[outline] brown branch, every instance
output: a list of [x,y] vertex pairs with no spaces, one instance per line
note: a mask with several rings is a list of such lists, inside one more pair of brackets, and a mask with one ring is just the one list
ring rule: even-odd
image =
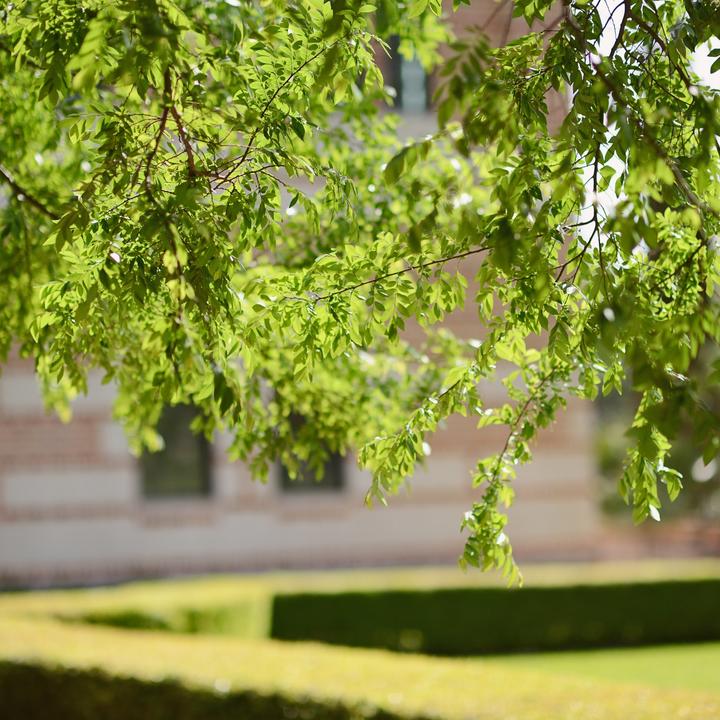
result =
[[[173,232],[173,224],[166,210],[157,200],[151,186],[151,172],[153,160],[156,156],[162,141],[172,107],[172,85],[170,69],[166,68],[164,75],[163,100],[163,108],[154,145],[146,159],[145,166],[144,191],[150,202],[157,210],[160,215],[167,234],[168,245],[177,265],[177,276],[182,277],[184,271]],[[182,309],[180,305],[177,316],[178,320],[181,324],[183,317]]]
[[511,424],[502,449],[498,455],[492,475],[488,483],[492,487],[498,480],[500,471],[506,456],[517,436],[520,424],[525,418],[532,404],[548,382],[559,369],[554,366],[542,376],[533,390],[528,395],[524,403],[515,417]]
[[[581,249],[574,255],[569,258],[563,263],[551,268],[553,270],[557,269],[558,272],[555,278],[555,283],[559,282],[566,269],[574,262],[578,260],[578,266],[568,282],[572,285],[574,282],[583,259],[596,234],[597,228],[596,227],[587,241],[583,245]],[[593,218],[586,224],[593,223],[597,224],[597,210],[595,207]],[[531,276],[523,276],[527,277]]]
[[[690,204],[694,206],[704,214],[718,215],[717,211],[704,202],[691,188],[676,163],[649,130],[645,123],[645,118],[641,121],[634,115],[630,115],[629,119],[639,132],[640,136],[650,145],[660,159],[664,161],[671,171],[676,182]],[[595,65],[595,70],[597,75],[611,92],[615,95],[616,99],[627,108],[631,107],[618,87],[604,72],[599,66]]]
[[40,200],[31,193],[14,179],[11,173],[0,165],[0,177],[12,190],[16,197],[25,199],[32,206],[37,210],[52,220],[58,220],[59,216]]
[[159,149],[166,127],[171,105],[171,96],[172,92],[170,71],[168,67],[164,74],[164,78],[163,101],[164,105],[162,113],[160,117],[160,122],[154,145],[146,159],[145,166],[145,176],[144,180],[146,191],[150,194],[151,169],[153,161]]
[[[692,189],[675,162],[649,130],[645,123],[645,118],[641,115],[642,121],[634,114],[630,112],[632,107],[615,81],[606,74],[599,63],[591,63],[594,72],[618,103],[627,109],[628,120],[634,125],[640,136],[653,150],[658,157],[663,160],[672,173],[676,184],[682,192],[689,204],[695,207],[699,212],[702,218],[706,214],[718,217],[720,213],[703,201]],[[708,238],[704,230],[701,226],[696,233],[700,242],[679,266],[675,268],[669,273],[669,277],[674,276],[693,261],[699,252],[708,245]],[[572,14],[570,7],[566,3],[565,12],[567,25],[588,53],[591,49],[582,29],[578,24]],[[650,288],[651,292],[659,286],[662,278]],[[658,36],[659,45],[667,51],[667,47]]]
[[[622,42],[628,19],[631,15],[631,0],[624,0],[624,7],[623,14],[619,28],[617,32],[617,36],[613,45],[609,53],[609,58],[612,59]],[[610,15],[611,19],[614,11]]]
[[484,33],[487,30],[492,22],[498,14],[500,12],[505,9],[508,4],[509,0],[504,0],[498,3],[495,8],[490,14],[481,27],[481,29]]
[[371,279],[329,293],[325,295],[319,296],[314,299],[315,303],[343,294],[350,292],[385,279],[403,274],[412,270],[419,270],[439,264],[462,258],[483,252],[489,251],[493,247],[481,247],[469,251],[415,265],[411,265],[400,270],[384,274]]
[[176,107],[173,104],[170,109],[177,127],[179,136],[185,151],[187,157],[188,171],[189,178],[197,177],[198,173],[196,168],[193,149],[184,128],[182,118]]
[[506,46],[509,40],[512,27],[513,15],[513,8],[511,5],[507,20],[506,25],[500,47]]
[[655,76],[653,72],[645,67],[644,64],[646,62],[647,58],[629,49],[626,44],[622,41],[622,47],[629,56],[637,62],[641,64],[644,75],[650,82],[661,90],[665,94],[686,107],[690,106],[691,102],[681,98],[660,82]]
[[560,14],[545,26],[541,29],[539,34],[546,35],[556,29],[563,22],[564,18],[562,14]]
[[261,172],[279,167],[277,164],[267,164],[256,169],[245,171],[236,176],[235,175],[239,166],[237,163],[232,163],[224,176],[221,172],[213,171],[207,171],[205,174],[215,182],[214,190],[216,191],[224,185],[229,184],[233,186],[243,177],[259,172]]
[[257,126],[253,129],[244,152],[238,164],[242,164],[246,159],[262,126],[262,122],[267,112],[274,101],[282,90],[306,67],[341,40],[337,40],[336,42],[322,48],[302,63],[278,86],[264,105],[259,117]]
[[[568,266],[577,260],[578,264],[572,276],[569,281],[570,284],[574,284],[585,255],[597,233],[601,267],[603,266],[600,227],[598,213],[597,198],[599,166],[601,147],[600,140],[596,144],[594,152],[592,181],[593,185],[593,191],[595,195],[593,206],[593,214],[592,218],[585,222],[575,224],[574,228],[592,223],[594,226],[591,235],[583,245],[581,250],[561,264],[556,267],[560,269],[555,278],[557,284]],[[601,110],[600,115],[600,124],[602,125],[603,114]]]
[[[644,116],[641,122],[633,111],[632,106],[618,85],[603,69],[600,62],[592,62],[591,66],[594,73],[620,105],[626,109],[628,119],[635,127],[639,134],[651,147],[659,158],[663,160],[671,171],[677,184],[690,204],[694,206],[704,214],[711,214],[716,216],[720,214],[698,197],[689,185],[675,162],[668,154],[659,142],[647,128]],[[587,40],[583,30],[578,24],[568,6],[566,6],[565,20],[572,33],[582,45],[585,52],[594,53],[593,49]]]
[[608,0],[605,0],[605,4],[608,9],[609,13],[607,18],[602,26],[598,35],[601,38],[609,25],[612,24],[616,32],[619,30],[614,20],[614,15],[617,10],[625,3],[625,0],[622,0],[618,3],[611,9],[610,9]]
[[[592,237],[597,233],[599,263],[602,276],[606,299],[609,303],[610,297],[607,281],[607,276],[604,259],[603,250],[603,244],[599,218],[598,213],[598,180],[601,151],[601,146],[599,141],[596,146],[593,164],[593,190],[594,194],[593,215],[594,228]],[[582,262],[582,257],[572,280],[573,284]],[[603,113],[601,110],[599,119],[601,124],[603,120]]]
[[699,253],[705,246],[705,242],[703,241],[696,246],[683,260],[680,264],[663,274],[648,288],[648,292],[652,294],[666,281],[679,275],[680,272],[689,267],[692,262]]
[[629,8],[628,13],[629,17],[657,43],[667,58],[669,63],[675,70],[682,80],[689,92],[693,86],[692,81],[682,67],[675,63],[664,40],[660,36],[651,25],[646,22]]

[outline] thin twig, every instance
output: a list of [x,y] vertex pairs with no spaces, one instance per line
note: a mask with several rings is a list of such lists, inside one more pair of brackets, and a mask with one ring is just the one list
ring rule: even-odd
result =
[[[671,171],[677,184],[689,202],[704,214],[711,214],[716,216],[720,214],[701,199],[697,195],[688,184],[677,165],[645,125],[645,117],[642,123],[633,111],[631,104],[615,81],[604,71],[599,62],[590,64],[594,73],[601,81],[615,98],[618,103],[628,111],[628,119],[639,132],[641,138],[645,140],[652,148],[658,157],[663,160]],[[584,32],[575,19],[569,7],[566,7],[566,22],[573,34],[583,46],[586,52],[590,53],[594,52],[586,38]]]
[[497,482],[505,457],[517,435],[521,421],[524,420],[531,405],[546,384],[559,369],[555,367],[553,367],[542,376],[533,390],[527,397],[525,401],[512,423],[503,447],[498,456],[489,484],[492,485]]
[[454,255],[414,265],[410,265],[400,270],[384,274],[376,277],[329,293],[325,295],[319,296],[314,299],[315,303],[320,301],[327,300],[333,297],[350,292],[385,279],[403,274],[412,270],[419,270],[439,264],[462,258],[491,250],[493,246],[485,246]]
[[511,6],[508,16],[504,33],[502,41],[500,46],[502,47],[506,46],[510,37],[511,30],[513,17],[513,7]]
[[282,90],[306,67],[328,50],[339,42],[339,39],[334,43],[323,47],[297,67],[275,90],[265,104],[262,109],[256,126],[251,134],[244,152],[239,162],[240,165],[245,161],[261,128],[264,117],[272,104]]
[[188,170],[188,174],[190,178],[196,177],[198,173],[196,168],[193,149],[184,128],[182,118],[179,112],[175,106],[171,105],[170,109],[177,127],[179,136],[187,157]]
[[171,106],[171,96],[172,92],[170,71],[168,67],[164,74],[164,79],[163,100],[164,106],[160,118],[160,122],[154,145],[146,159],[144,184],[148,193],[150,192],[151,172],[152,163],[158,151],[164,135]]
[[498,3],[496,7],[485,21],[481,27],[483,32],[488,29],[490,25],[500,11],[504,9],[508,4],[509,0],[503,0],[502,2]]
[[676,70],[689,92],[692,88],[693,84],[690,78],[682,67],[675,63],[666,43],[655,30],[652,26],[647,23],[630,8],[628,11],[629,17],[657,43],[667,58],[669,63]]
[[[631,0],[624,0],[624,11],[615,41],[609,53],[609,58],[612,59],[623,40],[623,37],[628,19],[631,14]],[[609,17],[612,17],[615,11],[614,9]]]
[[645,67],[644,64],[648,58],[634,52],[628,48],[623,41],[622,46],[629,56],[640,63],[645,77],[653,84],[665,93],[667,96],[672,98],[687,108],[691,105],[691,102],[685,100],[674,93],[659,81],[653,72]]

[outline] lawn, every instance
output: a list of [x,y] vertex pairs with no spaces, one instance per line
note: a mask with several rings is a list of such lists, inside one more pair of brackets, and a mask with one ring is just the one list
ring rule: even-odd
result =
[[493,658],[493,662],[508,668],[538,671],[558,676],[572,676],[619,682],[630,682],[665,688],[683,688],[720,693],[720,643],[697,644],[566,652],[513,655]]

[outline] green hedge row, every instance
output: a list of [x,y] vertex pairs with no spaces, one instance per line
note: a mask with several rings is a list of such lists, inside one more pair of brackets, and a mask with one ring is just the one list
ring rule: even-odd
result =
[[290,698],[277,694],[265,695],[250,691],[221,693],[205,689],[189,688],[172,681],[149,682],[136,679],[114,677],[99,671],[85,671],[20,663],[0,662],[0,716],[5,720],[125,720],[132,717],[141,720],[400,720],[400,716],[370,706],[354,707],[304,698]]
[[720,579],[577,586],[533,587],[514,590],[495,588],[440,589],[433,591],[392,591],[290,594],[274,596],[272,610],[272,637],[285,640],[311,640],[336,644],[448,655],[459,655],[703,641],[720,639]]
[[87,624],[109,626],[122,628],[173,632],[187,634],[207,634],[244,635],[248,622],[244,608],[240,605],[235,607],[202,608],[190,609],[176,609],[166,613],[145,611],[141,609],[132,609],[105,611],[99,611],[68,617],[60,615],[60,619],[75,621]]
[[[720,639],[720,579],[707,579],[573,586],[530,587],[517,590],[487,587],[428,590],[381,590],[328,593],[299,593],[277,594],[272,598],[270,637],[286,640],[312,640],[335,644],[447,655],[459,655],[703,641]],[[130,628],[189,633],[246,635],[251,613],[247,602],[230,606],[177,610],[163,614],[133,609],[89,613],[73,618],[83,622]]]
[[53,617],[65,621],[130,629],[152,630],[188,634],[215,634],[249,637],[268,637],[267,621],[270,603],[268,596],[251,594],[247,597],[234,599],[231,604],[224,598],[222,603],[214,604],[163,607],[149,593],[151,609],[142,606],[142,599],[129,602],[127,606],[121,605],[87,612],[69,611],[67,607],[61,612],[49,612]]

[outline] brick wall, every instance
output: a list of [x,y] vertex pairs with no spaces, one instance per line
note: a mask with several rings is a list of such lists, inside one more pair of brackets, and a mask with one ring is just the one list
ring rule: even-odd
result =
[[[261,568],[455,561],[463,546],[458,523],[474,497],[468,476],[477,455],[502,441],[497,430],[477,431],[472,423],[455,418],[433,440],[433,452],[426,467],[412,481],[409,492],[397,497],[388,508],[367,509],[362,502],[370,479],[348,459],[346,488],[339,493],[283,494],[277,476],[264,486],[251,481],[243,465],[228,463],[222,450],[228,439],[219,437],[213,451],[213,491],[210,497],[186,500],[143,500],[138,463],[128,451],[121,429],[111,421],[112,392],[95,382],[88,397],[77,402],[73,420],[67,425],[45,414],[30,364],[12,363],[0,380],[0,583],[5,585],[108,581],[126,577],[172,573]],[[520,502],[512,520],[514,539],[521,555],[540,557],[592,557],[600,526],[594,495],[594,473],[588,453],[592,435],[588,414],[579,406],[544,437],[537,463],[519,477]]]

